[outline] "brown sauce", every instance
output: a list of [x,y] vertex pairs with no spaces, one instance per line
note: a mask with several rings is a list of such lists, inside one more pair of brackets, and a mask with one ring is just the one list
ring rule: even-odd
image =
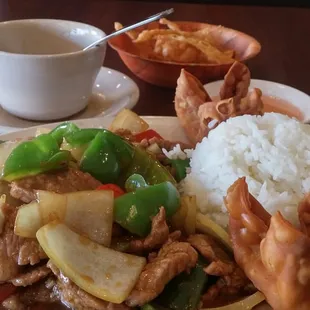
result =
[[263,94],[262,98],[264,105],[264,112],[274,112],[284,114],[290,117],[293,117],[301,121],[305,118],[302,112],[297,108],[287,101],[280,98],[275,97],[271,96],[264,96]]

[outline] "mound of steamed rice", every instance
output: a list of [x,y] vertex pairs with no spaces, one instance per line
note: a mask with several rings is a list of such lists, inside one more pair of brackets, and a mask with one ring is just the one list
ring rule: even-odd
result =
[[310,191],[310,126],[303,124],[296,120],[280,114],[272,113],[267,113],[263,116],[245,116],[232,118],[222,123],[216,128],[210,132],[209,136],[198,143],[192,152],[187,152],[191,157],[190,165],[191,169],[180,188],[185,194],[196,195],[199,208],[201,212],[207,214],[220,225],[226,228],[228,223],[228,214],[223,202],[223,198],[226,194],[228,187],[234,183],[239,177],[245,176],[251,192],[266,209],[269,213],[274,214],[278,209],[289,220],[296,225],[298,225],[297,207],[304,194]]

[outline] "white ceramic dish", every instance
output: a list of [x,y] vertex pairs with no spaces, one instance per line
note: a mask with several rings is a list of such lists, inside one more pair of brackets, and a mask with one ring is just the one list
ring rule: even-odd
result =
[[[114,115],[124,108],[133,109],[139,98],[139,89],[135,82],[127,76],[115,70],[104,67],[102,67],[97,77],[93,88],[93,92],[88,104],[84,110],[79,113],[69,117],[70,120],[83,119],[95,117],[101,117],[107,115]],[[33,126],[42,125],[45,123],[43,123],[21,119],[10,114],[0,107],[0,134],[15,131]]]
[[[177,117],[146,116],[142,117],[150,126],[151,128],[155,130],[166,139],[170,140],[188,142],[188,141],[184,132],[180,125]],[[103,118],[88,119],[74,120],[77,125],[82,128],[104,128],[109,126],[113,119],[113,116],[107,116]],[[36,130],[43,125],[29,128],[18,131],[0,135],[0,140],[13,140],[17,138],[26,138],[35,135]],[[272,310],[267,304],[262,304],[257,306],[252,310]],[[44,128],[51,129],[55,127],[58,123],[51,123],[43,126]]]
[[[306,122],[310,121],[310,96],[303,92],[299,90],[289,86],[282,84],[274,82],[263,80],[255,79],[251,79],[251,83],[249,89],[250,90],[254,88],[258,88],[262,90],[263,94],[266,96],[276,97],[284,100],[290,103],[298,109],[303,113],[304,117],[303,121]],[[220,88],[223,83],[223,79],[218,81],[212,82],[205,85],[204,86],[207,91],[212,98],[218,96]]]
[[106,47],[105,43],[96,48],[83,51],[84,47],[105,36],[103,31],[93,26],[72,21],[45,19],[26,19],[9,21],[0,23],[0,103],[4,109],[14,115],[27,119],[40,121],[55,120],[71,116],[85,108],[92,93],[92,88],[105,57]]
[[[161,135],[167,139],[176,140],[180,141],[189,142],[188,141],[182,128],[181,128],[177,117],[155,116],[146,116],[142,117],[149,124],[151,128],[156,130]],[[51,129],[56,127],[60,122],[55,123],[43,124],[40,125],[0,135],[0,140],[12,140],[18,138],[23,138],[27,137],[32,136],[36,133],[37,128],[43,128]],[[107,128],[115,117],[109,115],[104,117],[98,118],[83,119],[77,120],[73,120],[73,122],[82,128]]]

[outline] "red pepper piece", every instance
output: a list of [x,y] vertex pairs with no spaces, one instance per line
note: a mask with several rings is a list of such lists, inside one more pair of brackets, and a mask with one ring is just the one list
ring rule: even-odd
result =
[[12,284],[4,284],[0,286],[0,303],[1,303],[16,291],[17,288]]
[[114,193],[114,198],[116,198],[126,193],[118,186],[114,184],[110,184],[112,183],[108,184],[104,184],[98,187],[97,190],[112,190]]
[[145,139],[149,140],[150,139],[155,137],[161,139],[163,139],[157,132],[151,129],[150,129],[148,130],[147,130],[143,132],[139,133],[134,136],[136,142],[140,142]]

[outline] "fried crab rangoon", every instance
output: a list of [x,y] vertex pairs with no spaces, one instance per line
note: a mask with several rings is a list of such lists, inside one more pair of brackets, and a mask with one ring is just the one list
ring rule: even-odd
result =
[[295,309],[302,310],[310,309],[310,297],[309,293],[310,285],[310,239],[308,236],[308,231],[310,204],[309,195],[301,202],[298,210],[301,224],[301,230],[294,227],[291,223],[284,219],[280,212],[272,216],[267,212],[253,196],[249,193],[245,178],[240,178],[229,188],[225,199],[225,203],[230,215],[229,229],[233,245],[235,259],[239,266],[243,269],[247,276],[253,283],[265,296],[269,304],[276,310],[291,310]]
[[250,82],[250,71],[243,63],[235,62],[226,75],[220,91],[220,99],[213,101],[198,79],[183,69],[177,82],[177,86],[175,96],[175,109],[180,122],[191,142],[194,143],[200,142],[202,138],[207,136],[210,130],[214,129],[218,124],[232,117],[248,114],[253,115],[262,115],[263,111],[262,93],[260,89],[254,88],[248,95],[248,89]]
[[[137,52],[141,57],[163,61],[186,63],[203,63],[222,64],[233,63],[235,52],[232,50],[225,50],[219,45],[211,34],[210,28],[206,26],[205,28],[195,31],[185,31],[181,29],[178,24],[165,19],[161,19],[158,24],[154,23],[148,24],[147,29],[139,30],[133,30],[125,33],[131,40]],[[124,27],[118,22],[113,23],[116,31]],[[168,28],[162,28],[162,25]]]

